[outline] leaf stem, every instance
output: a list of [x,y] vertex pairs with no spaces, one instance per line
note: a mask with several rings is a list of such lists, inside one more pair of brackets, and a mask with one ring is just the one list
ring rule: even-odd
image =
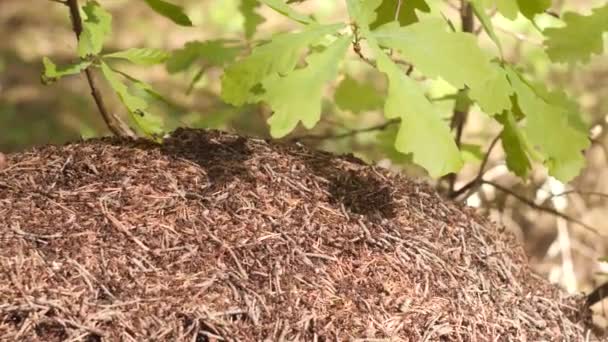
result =
[[[97,86],[95,76],[91,67],[87,67],[84,71],[91,91],[91,94],[100,113],[104,121],[109,129],[114,135],[124,137],[136,137],[136,135],[130,128],[115,115],[108,111],[100,91]],[[75,33],[77,39],[78,41],[83,30],[82,21],[77,0],[65,0],[63,1],[55,1],[65,4],[69,9],[73,32]]]
[[[498,134],[492,141],[488,149],[480,166],[478,173],[475,178],[463,186],[459,189],[454,191],[450,194],[450,198],[455,199],[461,196],[465,199],[473,192],[482,184],[482,179],[491,154],[493,150],[500,138],[502,134]],[[463,194],[467,194],[463,196]]]
[[525,197],[517,193],[510,189],[492,181],[485,180],[481,180],[480,183],[489,185],[502,192],[513,197],[523,203],[536,210],[548,213],[554,216],[561,218],[565,220],[576,224],[600,236],[605,237],[605,235],[601,234],[597,229],[590,225],[584,222],[550,207],[545,206],[537,204],[532,200]]
[[[455,140],[456,144],[460,149],[465,124],[467,120],[469,109],[469,104],[464,108],[458,108],[456,102],[450,126],[451,130],[455,132]],[[466,0],[461,0],[460,10],[461,28],[462,32],[474,33],[474,14],[472,5]],[[457,173],[451,173],[444,178],[448,180],[448,188],[447,193],[448,197],[454,197],[455,184],[457,179]],[[466,86],[465,88],[458,91],[462,92],[466,91]]]
[[359,129],[355,129],[344,133],[338,134],[311,135],[305,135],[298,137],[293,138],[292,140],[316,140],[337,139],[341,139],[357,135],[357,134],[370,132],[375,131],[383,130],[387,128],[392,125],[396,124],[400,122],[398,119],[393,119],[380,124],[369,127]]

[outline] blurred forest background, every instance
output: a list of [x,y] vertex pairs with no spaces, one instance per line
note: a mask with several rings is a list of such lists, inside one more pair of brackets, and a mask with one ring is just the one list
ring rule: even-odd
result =
[[[59,143],[109,134],[95,107],[83,76],[69,77],[51,86],[44,86],[40,81],[43,55],[61,65],[75,60],[76,42],[66,7],[49,0],[0,0],[0,148],[1,152],[15,152],[40,144]],[[504,45],[508,61],[519,65],[528,73],[545,81],[550,88],[561,88],[578,101],[591,128],[592,146],[586,153],[588,167],[570,184],[563,184],[547,176],[546,172],[539,167],[526,183],[507,172],[499,145],[489,158],[486,178],[516,192],[520,197],[529,199],[537,206],[550,207],[592,227],[608,237],[608,194],[608,167],[608,55],[596,57],[585,67],[552,66],[542,48],[542,39],[531,23],[523,18],[511,21],[495,15],[495,26]],[[578,223],[535,208],[512,195],[485,185],[466,199],[467,203],[491,215],[493,219],[516,233],[523,241],[537,271],[569,291],[588,291],[608,278],[600,274],[608,271],[608,263],[604,266],[600,259],[608,254],[608,239],[591,232]],[[383,77],[361,61],[351,57],[343,66],[349,76],[336,82],[332,91],[342,87],[355,87],[361,101],[349,108],[340,105],[340,101],[328,101],[324,106],[322,120],[313,131],[297,130],[291,137],[305,137],[301,141],[319,148],[340,153],[351,152],[367,161],[419,176],[422,170],[407,164],[407,159],[391,148],[397,126],[385,125],[369,131],[364,129],[385,122],[381,113]],[[264,105],[235,108],[225,104],[219,99],[219,79],[222,71],[200,59],[187,69],[171,73],[163,66],[144,68],[125,65],[122,70],[153,85],[170,103],[154,101],[154,112],[161,113],[169,127],[185,126],[220,129],[263,137],[269,136],[266,120],[269,114]],[[173,0],[186,9],[195,26],[187,28],[178,26],[153,12],[140,1],[100,0],[101,5],[113,14],[113,34],[105,50],[110,51],[136,47],[154,47],[174,50],[193,40],[232,39],[243,40],[243,18],[239,9],[242,0]],[[476,176],[482,157],[476,150],[483,153],[498,133],[499,126],[487,117],[473,110],[465,129],[464,142],[472,145],[466,156],[469,162],[458,177],[457,183],[462,185]],[[307,0],[295,5],[304,12],[327,18],[346,18],[343,1]],[[261,9],[259,14],[267,20],[259,28],[255,38],[265,38],[271,33],[294,28],[291,24],[274,12]],[[569,9],[585,13],[605,1],[579,0],[555,0],[553,9],[557,14]],[[431,98],[440,99],[454,90],[442,82],[424,80]],[[113,111],[120,113],[124,109],[106,85],[103,89],[105,98]],[[445,6],[445,14],[457,16],[457,2],[429,1],[438,6]],[[548,14],[537,17],[538,26],[559,25],[559,20]],[[448,98],[439,102],[447,116],[451,115],[454,101]],[[482,42],[492,49],[488,39],[482,36]]]

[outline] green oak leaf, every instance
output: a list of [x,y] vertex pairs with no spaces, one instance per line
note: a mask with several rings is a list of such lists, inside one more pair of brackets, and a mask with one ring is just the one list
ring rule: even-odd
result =
[[148,104],[143,98],[133,95],[125,84],[119,79],[119,75],[106,64],[105,62],[101,61],[101,70],[104,76],[121,101],[128,110],[133,120],[142,132],[148,136],[157,138],[161,136],[164,132],[162,120],[158,117],[153,115],[147,111]]
[[187,69],[196,61],[201,60],[211,65],[220,66],[231,63],[236,59],[241,49],[239,46],[235,46],[232,41],[222,40],[210,40],[205,42],[194,41],[186,43],[182,48],[174,51],[166,62],[166,68],[169,73],[176,73]]
[[551,5],[551,0],[468,0],[472,2],[483,3],[487,9],[495,5],[498,12],[502,14],[506,18],[512,20],[516,19],[519,13],[522,13],[527,19],[532,20],[538,14],[544,13]]
[[271,135],[276,138],[283,137],[292,131],[297,125],[301,121],[306,128],[310,129],[319,121],[321,114],[321,104],[323,89],[326,83],[336,77],[339,63],[343,58],[351,42],[352,36],[343,36],[334,42],[321,52],[311,54],[307,59],[307,66],[292,72],[283,77],[277,74],[272,75],[263,81],[264,93],[261,98],[268,103],[274,112],[268,121],[271,131]]
[[[479,47],[475,36],[468,33],[448,31],[445,22],[439,18],[428,18],[405,27],[400,27],[394,23],[385,25],[371,32],[380,44],[398,51],[422,73],[432,78],[441,77],[458,89],[469,86],[471,98],[477,101],[484,110],[491,114],[503,109],[508,108],[510,91],[508,83],[499,67],[491,62],[490,57]],[[488,86],[501,92],[488,92]]]
[[126,50],[116,52],[103,55],[104,58],[108,58],[123,59],[127,60],[135,64],[147,66],[158,64],[165,62],[169,57],[170,53],[161,49],[149,48],[131,48]]
[[516,0],[517,4],[521,13],[527,18],[531,20],[535,15],[543,13],[551,7],[551,0]]
[[376,20],[377,16],[376,10],[381,4],[382,0],[346,0],[349,15],[352,20],[358,24],[360,30],[367,31],[368,27],[370,23]]
[[375,51],[378,69],[386,75],[389,81],[389,87],[384,109],[385,115],[388,119],[400,118],[402,122],[395,143],[395,147],[399,152],[413,155],[413,161],[427,170],[432,177],[439,177],[449,173],[456,172],[462,167],[463,162],[459,151],[448,127],[442,120],[440,114],[426,96],[418,84],[410,78],[375,44],[374,39],[368,41],[371,48]]
[[382,96],[380,95],[375,87],[367,83],[361,83],[347,75],[340,83],[337,88],[334,95],[335,102],[338,107],[343,110],[351,111],[355,113],[360,113],[364,111],[368,111],[381,108],[384,102]]
[[49,84],[56,81],[65,76],[71,75],[78,74],[89,66],[90,66],[92,62],[88,60],[82,60],[78,62],[71,64],[63,66],[58,66],[53,63],[49,58],[43,56],[43,66],[44,68],[42,76],[41,74],[41,79],[44,84]]
[[585,16],[576,13],[570,12],[563,14],[564,27],[556,28],[549,28],[544,30],[546,50],[549,57],[553,62],[565,62],[570,63],[581,62],[586,63],[589,61],[592,54],[601,54],[603,50],[603,33],[608,32],[608,3],[602,7],[594,9],[591,15]]
[[583,121],[582,114],[578,103],[575,101],[562,90],[549,90],[544,83],[538,82],[533,83],[528,81],[528,85],[533,88],[537,95],[542,98],[545,102],[565,109],[568,114],[568,120],[570,125],[574,128],[585,134],[589,131],[589,125]]
[[532,168],[531,162],[528,153],[530,149],[529,145],[524,134],[518,126],[513,113],[509,111],[506,111],[495,118],[504,126],[500,136],[503,149],[505,151],[507,168],[520,178],[525,179],[529,174]]
[[154,99],[162,102],[168,106],[175,107],[175,103],[169,100],[155,90],[151,85],[128,74],[115,69],[111,70],[121,75],[127,79],[132,83],[134,87],[144,92],[150,97]]
[[394,0],[383,0],[380,6],[376,10],[377,15],[376,19],[371,22],[370,28],[374,29],[382,25],[397,20],[402,27],[418,21],[418,17],[415,10],[418,10],[426,13],[430,12],[430,8],[425,0],[410,0],[402,1],[401,5],[399,8],[399,12],[397,16],[395,15],[399,6],[399,2]]
[[239,10],[244,18],[244,22],[243,24],[246,38],[251,39],[255,33],[259,25],[265,21],[263,17],[256,12],[256,10],[260,4],[258,0],[242,0],[239,6]]
[[511,0],[495,0],[496,7],[499,13],[501,13],[504,17],[509,19],[514,21],[517,17],[519,13],[519,7],[517,3],[517,1]]
[[295,21],[306,25],[310,24],[315,23],[315,20],[309,16],[300,13],[296,11],[282,0],[258,0],[265,4],[277,12]]
[[517,103],[522,112],[526,115],[526,122],[523,131],[527,139],[532,146],[540,148],[541,153],[545,156],[544,164],[549,168],[550,174],[563,182],[567,182],[576,176],[584,165],[584,157],[583,152],[589,145],[587,134],[571,124],[571,108],[561,106],[548,102],[541,96],[513,69],[509,67],[507,74],[517,97]]
[[481,86],[471,88],[468,93],[469,97],[476,102],[479,106],[486,114],[493,115],[508,109],[511,108],[511,103],[510,96],[513,92],[505,71],[501,66],[495,63],[492,63],[492,71],[485,83]]
[[162,0],[144,0],[152,10],[161,15],[169,19],[176,24],[183,26],[192,26],[192,23],[188,16],[185,13],[182,7],[173,4]]
[[86,15],[86,18],[82,24],[83,29],[79,36],[78,49],[78,54],[82,59],[90,55],[96,55],[101,52],[105,40],[111,33],[111,28],[112,18],[111,14],[104,9],[95,1],[89,1],[83,6],[83,10]]
[[389,127],[376,133],[375,137],[377,146],[383,155],[391,160],[392,163],[401,165],[412,164],[413,162],[411,153],[407,154],[398,151],[395,147],[395,142],[399,132],[399,125],[390,125]]
[[488,35],[494,42],[498,48],[502,56],[503,53],[502,46],[498,37],[495,32],[490,16],[486,12],[486,7],[484,4],[484,0],[469,0],[469,1],[473,7],[473,10],[476,16],[479,20],[481,22],[482,26]]
[[485,153],[483,150],[481,145],[473,144],[462,144],[460,147],[461,155],[464,162],[475,163],[480,163],[484,160]]
[[309,46],[317,42],[327,35],[335,32],[344,27],[343,23],[334,25],[308,25],[305,30],[297,33],[283,33],[274,36],[271,41],[254,49],[250,55],[226,68],[222,80],[222,89],[221,98],[228,103],[236,106],[259,101],[258,96],[251,91],[267,77],[278,74],[283,75],[287,74],[294,69],[301,56],[302,51]]

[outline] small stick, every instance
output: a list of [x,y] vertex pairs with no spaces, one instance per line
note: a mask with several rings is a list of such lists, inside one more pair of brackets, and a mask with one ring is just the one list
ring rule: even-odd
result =
[[[91,67],[87,67],[84,71],[87,78],[88,83],[91,90],[91,94],[102,117],[108,128],[114,135],[122,137],[130,137],[135,138],[136,134],[123,122],[115,115],[108,111],[101,94],[96,84],[95,76]],[[72,25],[72,28],[78,41],[83,30],[82,20],[80,15],[78,1],[76,0],[67,0],[59,1],[53,0],[53,1],[64,4],[69,8]]]

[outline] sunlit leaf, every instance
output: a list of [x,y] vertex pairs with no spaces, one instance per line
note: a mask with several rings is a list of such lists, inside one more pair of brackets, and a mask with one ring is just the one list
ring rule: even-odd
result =
[[498,37],[495,32],[491,19],[486,12],[486,9],[484,5],[484,0],[469,0],[473,7],[474,13],[481,23],[484,29],[488,35],[494,42],[498,48],[502,56],[503,51],[501,43]]
[[514,70],[510,68],[507,72],[510,81],[517,97],[517,102],[522,112],[527,116],[523,131],[527,139],[534,147],[538,147],[545,157],[544,163],[549,169],[550,174],[560,180],[566,182],[570,180],[578,174],[584,165],[583,150],[589,146],[589,141],[586,134],[571,124],[570,108],[565,108],[555,104],[549,103],[536,93],[534,89]]
[[110,13],[105,10],[95,1],[89,1],[83,6],[83,10],[86,15],[86,19],[82,22],[83,29],[79,37],[78,48],[78,55],[83,58],[92,55],[98,55],[102,50],[105,39],[111,34],[111,27],[112,17]]
[[170,53],[160,49],[150,48],[133,48],[129,49],[112,53],[103,55],[104,58],[109,58],[124,59],[136,64],[147,66],[158,64],[165,62],[169,57]]
[[253,87],[262,83],[267,76],[286,75],[294,69],[304,49],[317,42],[325,36],[342,28],[343,24],[321,26],[313,25],[307,27],[304,31],[297,33],[285,33],[274,36],[271,41],[254,49],[250,55],[226,68],[222,80],[222,99],[228,103],[235,105],[241,105],[258,101],[259,97],[251,91]]
[[355,80],[351,76],[346,76],[339,85],[336,90],[334,97],[337,106],[341,109],[350,111],[357,113],[381,108],[383,104],[383,99],[376,87],[367,83],[361,83]]
[[[380,6],[376,9],[377,15],[376,19],[369,25],[373,29],[382,25],[397,20],[402,27],[418,21],[418,17],[416,13],[416,10],[423,12],[428,12],[431,10],[425,0],[406,0],[401,2],[400,5],[398,1],[392,0],[383,0]],[[397,8],[400,11],[397,13]]]
[[604,49],[603,44],[603,34],[608,31],[608,3],[602,7],[596,8],[591,15],[585,16],[571,12],[564,14],[563,19],[566,25],[559,28],[549,28],[545,30],[547,53],[550,59],[555,62],[566,62],[570,63],[579,62],[588,62],[592,54],[601,54]]
[[76,63],[71,64],[57,67],[49,58],[43,56],[43,65],[44,69],[41,77],[43,84],[49,84],[56,81],[64,76],[78,74],[89,66],[93,62],[86,60],[82,60]]
[[532,167],[530,159],[528,155],[529,149],[529,145],[526,140],[526,138],[515,120],[513,113],[506,111],[504,113],[497,117],[497,119],[503,126],[503,130],[501,133],[500,137],[503,149],[505,151],[507,168],[516,175],[525,179],[528,175]]
[[148,5],[152,9],[159,14],[169,19],[175,23],[182,26],[192,26],[192,23],[188,16],[185,13],[182,7],[173,4],[162,0],[144,0]]
[[194,41],[186,43],[182,48],[174,51],[166,62],[167,70],[171,73],[176,73],[188,69],[195,61],[203,61],[208,64],[218,66],[232,63],[238,55],[240,51],[240,47],[235,45],[229,41],[223,40],[211,40],[202,42]]
[[543,13],[551,6],[551,0],[516,0],[520,11],[526,18],[533,19],[535,15]]
[[489,115],[507,108],[509,104],[510,87],[500,67],[491,62],[491,58],[480,48],[474,35],[467,33],[449,31],[444,20],[437,18],[431,18],[403,27],[392,24],[385,25],[372,32],[375,38],[383,45],[398,50],[417,70],[431,78],[440,77],[459,89],[467,85],[470,89],[470,97],[478,103]]
[[442,121],[440,114],[434,106],[425,95],[419,84],[410,78],[386,56],[380,48],[370,41],[370,45],[375,51],[378,67],[389,79],[389,88],[384,108],[385,116],[389,119],[400,118],[402,122],[395,143],[396,149],[405,154],[411,153],[415,163],[425,168],[432,177],[439,177],[459,170],[463,164],[460,153],[446,123]]
[[485,153],[480,145],[472,144],[464,144],[460,145],[461,155],[464,162],[473,163],[479,163],[483,161]]
[[248,39],[252,38],[256,31],[258,26],[266,20],[255,11],[259,7],[260,3],[258,0],[241,0],[241,5],[240,3],[239,9],[244,19],[244,24],[245,37]]
[[282,137],[288,134],[297,126],[298,122],[302,122],[305,127],[310,129],[319,121],[321,114],[321,104],[323,89],[327,82],[336,77],[339,64],[342,60],[351,42],[351,37],[344,36],[333,43],[321,52],[311,54],[307,59],[307,66],[292,72],[283,77],[276,74],[269,77],[262,83],[266,93],[261,97],[270,105],[274,113],[268,121],[271,129],[272,137]]
[[120,76],[109,67],[103,60],[101,63],[101,70],[106,79],[121,101],[125,106],[140,130],[148,136],[159,138],[164,132],[162,120],[158,117],[153,115],[147,111],[148,104],[143,98],[133,95],[125,84],[120,80]]
[[315,22],[311,17],[300,13],[296,11],[282,0],[258,0],[279,13],[297,22],[304,24],[311,24]]

